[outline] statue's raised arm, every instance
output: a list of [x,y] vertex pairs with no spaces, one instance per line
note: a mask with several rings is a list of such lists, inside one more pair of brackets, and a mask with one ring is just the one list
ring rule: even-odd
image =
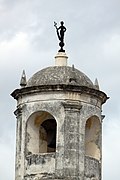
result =
[[59,23],[61,24],[60,27],[57,27],[57,23],[55,22],[54,21],[54,26],[55,26],[58,38],[60,42],[59,44],[60,48],[59,52],[65,52],[64,48],[63,50],[64,44],[64,35],[66,31],[66,27],[64,26],[64,22],[62,21]]

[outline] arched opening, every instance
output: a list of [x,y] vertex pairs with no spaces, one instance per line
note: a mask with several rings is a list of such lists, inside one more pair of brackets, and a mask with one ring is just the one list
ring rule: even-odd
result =
[[100,121],[98,117],[97,116],[93,116],[91,117],[86,121],[85,130],[85,155],[92,157],[96,159],[100,160],[100,155],[101,139],[101,130]]
[[[40,132],[39,130],[40,137],[39,150],[40,152],[44,151],[45,148],[45,151],[50,152],[55,152],[56,146],[56,123],[55,119],[48,119],[44,121],[40,126]],[[43,150],[42,147],[42,146],[44,146]]]
[[55,118],[49,113],[44,111],[39,111],[41,112],[36,112],[32,114],[29,118],[27,122],[26,133],[27,131],[26,138],[26,153],[29,154],[34,153],[32,154],[39,153],[44,153],[55,152],[56,150],[56,130],[57,126]]

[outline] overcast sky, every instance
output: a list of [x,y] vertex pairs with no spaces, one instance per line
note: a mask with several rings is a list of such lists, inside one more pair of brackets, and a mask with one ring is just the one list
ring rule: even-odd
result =
[[58,48],[58,42],[53,24],[54,21],[59,22],[64,19],[67,30],[65,38],[66,45],[65,47],[67,54],[69,57],[69,65],[74,64],[76,68],[77,68],[83,72],[94,82],[95,78],[98,78],[100,89],[106,93],[110,98],[103,107],[103,112],[106,116],[103,123],[103,180],[120,180],[120,105],[119,101],[120,87],[120,0],[50,0],[52,1],[44,0],[0,0],[0,116],[1,114],[0,123],[0,180],[14,180],[15,152],[15,142],[16,120],[13,113],[16,107],[16,101],[9,95],[14,89],[19,88],[20,79],[23,69],[25,69],[28,79],[37,71],[48,66],[54,65],[54,56],[56,55]]

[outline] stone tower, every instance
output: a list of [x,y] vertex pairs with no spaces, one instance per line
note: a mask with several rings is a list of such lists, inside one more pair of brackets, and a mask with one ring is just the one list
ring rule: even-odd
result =
[[99,90],[99,86],[97,80],[96,80],[94,85],[89,78],[83,73],[75,68],[67,65],[67,56],[65,52],[58,52],[55,58],[55,65],[41,70],[36,73],[27,81],[26,80],[25,72],[24,71],[21,80],[21,88],[16,90],[11,94],[17,101],[17,109],[15,113],[17,120],[16,150],[16,180],[51,180],[49,179],[58,180],[101,180],[101,164],[102,154],[101,150],[102,128],[102,117],[101,113],[102,109],[102,104],[106,102],[107,98],[106,94]]

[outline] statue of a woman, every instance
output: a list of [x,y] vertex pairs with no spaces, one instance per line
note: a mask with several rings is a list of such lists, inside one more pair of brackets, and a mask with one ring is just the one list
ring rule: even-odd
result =
[[64,48],[63,50],[64,44],[64,36],[66,29],[65,25],[64,27],[64,22],[62,21],[60,22],[61,26],[59,27],[57,27],[57,23],[55,21],[54,24],[55,28],[56,26],[57,35],[60,42],[59,45],[61,48],[59,51],[60,52],[65,52]]

